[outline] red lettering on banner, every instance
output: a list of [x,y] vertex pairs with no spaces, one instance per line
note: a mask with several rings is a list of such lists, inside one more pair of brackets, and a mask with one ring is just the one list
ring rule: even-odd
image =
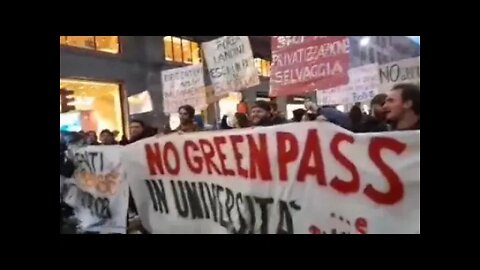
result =
[[[168,142],[164,145],[163,154],[164,160],[166,168],[168,173],[172,175],[178,175],[180,170],[180,160],[178,151],[172,142]],[[172,167],[170,163],[169,162],[169,152],[172,154],[175,160],[175,167]]]
[[221,145],[226,143],[226,138],[224,137],[214,137],[214,142],[216,149],[217,153],[218,153],[221,164],[221,168],[223,173],[223,175],[230,176],[234,176],[235,174],[233,170],[226,168],[225,159],[226,161],[226,156],[223,152],[221,148]]
[[359,191],[360,187],[360,177],[357,169],[355,165],[341,153],[339,147],[341,142],[348,142],[353,145],[354,141],[354,137],[343,133],[339,133],[335,135],[330,144],[330,148],[331,152],[335,159],[349,171],[352,175],[352,179],[350,181],[346,181],[339,179],[336,175],[333,179],[330,184],[332,188],[336,190],[341,193],[355,193]]
[[400,142],[391,138],[373,138],[370,143],[369,148],[369,157],[385,177],[390,187],[388,192],[382,192],[377,190],[370,184],[365,188],[364,193],[375,202],[381,204],[392,205],[402,200],[404,195],[404,187],[401,180],[396,172],[382,160],[381,154],[381,150],[386,149],[392,150],[398,155],[402,153],[406,150],[406,144]]
[[193,152],[188,149],[192,149],[194,153],[195,151],[199,151],[200,149],[195,143],[189,140],[186,140],[184,146],[184,153],[187,165],[192,172],[196,174],[200,174],[202,172],[203,168],[203,161],[201,157],[197,156],[193,157],[193,159],[190,158],[190,153]]
[[269,160],[268,151],[268,147],[265,134],[258,134],[260,140],[259,147],[256,143],[252,135],[247,135],[248,142],[250,151],[250,178],[256,178],[257,167],[259,171],[261,179],[267,181],[272,181],[272,175],[270,169],[271,168]]
[[163,175],[164,173],[164,169],[163,164],[162,157],[159,145],[158,143],[154,143],[153,148],[154,146],[154,150],[150,144],[146,144],[145,146],[145,150],[147,162],[149,169],[150,175],[155,176],[159,174]]
[[272,66],[270,84],[270,96],[282,96],[298,94],[303,94],[310,91],[327,89],[346,84],[349,82],[348,72],[350,61],[349,57],[350,53],[350,45],[348,37],[342,36],[274,36],[271,43],[272,47]]
[[357,231],[361,234],[366,234],[367,232],[367,227],[368,225],[366,219],[362,218],[357,218],[355,222],[355,227]]
[[239,150],[238,145],[240,143],[244,141],[243,138],[243,136],[239,135],[231,135],[229,136],[232,143],[232,144],[234,155],[236,162],[238,174],[239,175],[245,178],[248,178],[248,171],[241,166],[242,159],[243,157]]
[[[300,162],[299,169],[297,175],[297,180],[300,182],[304,182],[307,175],[315,175],[317,179],[318,184],[325,186],[326,182],[325,170],[322,156],[321,151],[319,138],[316,129],[310,129],[308,132],[304,150],[303,155]],[[310,167],[310,161],[313,156],[314,165]]]
[[[279,176],[281,181],[288,181],[288,163],[294,162],[297,159],[299,152],[298,142],[296,138],[292,133],[286,132],[277,132],[277,150],[278,160]],[[287,142],[288,142],[290,148],[287,152]]]
[[206,166],[208,174],[212,175],[212,167],[218,175],[222,175],[220,171],[213,161],[212,160],[215,155],[214,147],[212,145],[209,141],[204,139],[200,139],[199,142],[201,149],[203,153]]

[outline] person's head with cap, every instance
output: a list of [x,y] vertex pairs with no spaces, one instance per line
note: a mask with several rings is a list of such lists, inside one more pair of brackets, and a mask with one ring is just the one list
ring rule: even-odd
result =
[[372,99],[370,104],[372,116],[378,120],[383,121],[385,118],[385,112],[383,108],[384,105],[387,97],[387,94],[383,93],[379,93],[381,94],[378,94]]
[[251,109],[251,116],[250,114],[252,125],[255,126],[266,126],[271,125],[271,120],[272,116],[270,103],[262,100],[255,102]]

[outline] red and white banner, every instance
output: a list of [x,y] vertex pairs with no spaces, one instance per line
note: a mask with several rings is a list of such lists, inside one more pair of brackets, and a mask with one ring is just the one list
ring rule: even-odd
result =
[[301,94],[317,90],[328,89],[349,83],[348,72],[350,61],[349,55],[350,49],[349,38],[345,36],[272,36],[272,62],[270,84],[270,96],[281,96]]
[[420,131],[364,134],[355,134],[329,123],[307,122],[262,128],[239,129],[221,132],[202,132],[151,138],[126,146],[122,157],[130,187],[144,227],[152,233],[231,233],[246,234],[255,233],[338,234],[411,234],[420,232]]

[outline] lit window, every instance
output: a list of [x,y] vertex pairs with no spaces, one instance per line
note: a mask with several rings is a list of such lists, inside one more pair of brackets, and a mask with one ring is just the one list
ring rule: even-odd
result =
[[174,37],[172,38],[173,44],[173,60],[176,62],[182,62],[182,52],[181,39],[176,37]]
[[165,59],[168,61],[173,61],[173,46],[172,37],[170,36],[166,36],[165,38],[164,36],[164,41],[165,55]]
[[187,40],[182,39],[181,42],[182,46],[183,60],[185,63],[190,64],[193,62],[192,57],[192,53],[191,42]]
[[267,77],[269,77],[269,70],[270,62],[265,60],[262,60],[262,76]]
[[200,53],[201,52],[200,49],[199,44],[195,42],[190,42],[191,44],[192,53],[191,51],[192,56],[193,64],[198,64],[202,62],[202,59]]
[[262,67],[261,63],[262,59],[258,58],[256,58],[254,59],[255,63],[255,67],[256,67],[259,74],[260,76],[262,73]]
[[118,36],[60,36],[60,44],[68,46],[76,47],[93,50],[101,51],[116,54],[119,52],[119,45]]
[[71,36],[67,37],[67,45],[72,46],[90,49],[95,49],[95,47],[94,36]]
[[256,58],[254,59],[255,63],[255,66],[260,76],[267,77],[271,76],[270,75],[271,66],[271,62],[260,58]]
[[119,52],[119,49],[118,36],[96,36],[95,39],[96,44],[96,48],[97,50],[106,52],[110,53],[114,53],[114,54]]
[[165,57],[166,61],[172,61],[180,63],[191,64],[196,64],[201,63],[200,49],[198,43],[184,39],[176,37],[169,36],[164,36]]

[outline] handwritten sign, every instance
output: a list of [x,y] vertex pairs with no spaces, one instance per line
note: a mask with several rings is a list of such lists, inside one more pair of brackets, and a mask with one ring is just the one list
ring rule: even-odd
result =
[[347,84],[348,80],[349,56],[350,46],[348,37],[342,36],[272,36],[272,69],[270,83],[270,96],[281,96],[298,94],[302,94],[313,91],[327,89]]
[[379,75],[378,74],[379,68],[378,64],[371,64],[351,69],[348,72],[350,80],[349,84],[337,87],[319,91],[317,91],[317,99],[320,105],[332,105],[349,104],[359,102],[369,101],[377,94],[380,83]]
[[404,83],[409,83],[420,84],[420,57],[416,57],[393,62],[380,66],[379,74],[380,78],[380,85],[379,92],[383,93],[387,92],[392,89],[395,84]]
[[225,36],[209,42],[202,43],[202,47],[208,70],[216,96],[220,96],[230,92],[238,91],[258,85],[260,82],[258,72],[255,65],[252,51],[248,36]]
[[165,113],[173,113],[177,112],[179,107],[185,105],[190,105],[198,110],[202,110],[206,108],[207,104],[205,89],[205,84],[203,74],[203,65],[199,64],[162,71],[163,99],[163,107]]
[[120,160],[121,153],[123,146],[93,146],[81,147],[73,151],[76,169],[73,177],[68,179],[65,183],[66,194],[64,201],[74,209],[75,216],[80,222],[80,226],[83,231],[97,232],[102,233],[126,233],[126,218],[128,207],[128,186]]

